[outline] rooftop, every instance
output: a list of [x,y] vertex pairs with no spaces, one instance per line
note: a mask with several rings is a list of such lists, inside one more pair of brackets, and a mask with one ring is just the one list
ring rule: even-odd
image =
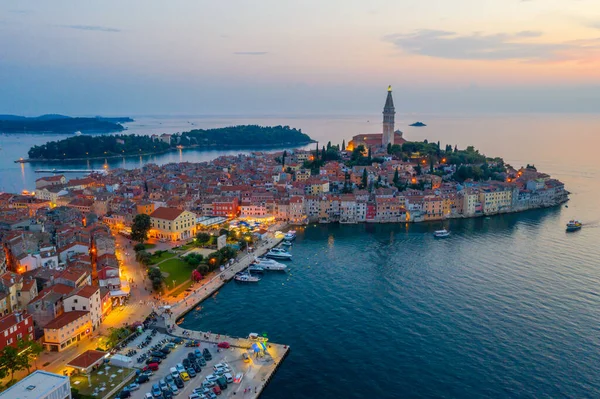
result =
[[49,322],[43,329],[59,329],[68,325],[76,320],[89,314],[89,311],[69,311],[71,312],[66,312]]
[[64,397],[70,393],[69,377],[47,372],[41,370],[37,370],[3,392],[0,393],[0,398],[5,399],[19,398],[20,399],[36,399],[45,397],[60,386],[65,385],[66,389]]
[[70,361],[67,365],[73,367],[86,369],[89,367],[94,365],[106,356],[109,353],[95,350],[88,350]]
[[171,208],[161,207],[157,209],[150,215],[153,218],[161,219],[166,220],[174,220],[184,212],[183,210],[176,208]]

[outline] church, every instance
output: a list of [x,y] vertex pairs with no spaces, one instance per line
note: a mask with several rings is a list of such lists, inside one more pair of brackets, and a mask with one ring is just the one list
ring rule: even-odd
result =
[[363,145],[366,149],[370,148],[374,149],[383,148],[387,148],[388,144],[394,145],[395,144],[401,145],[407,141],[403,137],[403,133],[399,130],[394,131],[395,119],[395,109],[393,101],[391,86],[388,86],[387,96],[383,111],[383,133],[361,134],[355,135],[349,143],[346,149],[351,151],[361,145]]

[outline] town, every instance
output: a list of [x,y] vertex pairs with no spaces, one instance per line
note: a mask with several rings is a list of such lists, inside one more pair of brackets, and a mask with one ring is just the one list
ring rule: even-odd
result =
[[[219,157],[209,162],[192,163],[148,164],[135,170],[118,169],[90,173],[87,177],[68,179],[62,174],[37,178],[35,192],[0,193],[0,350],[2,377],[14,383],[14,377],[36,368],[63,374],[72,369],[91,367],[89,351],[110,350],[135,330],[119,335],[125,328],[155,312],[183,303],[190,309],[186,298],[202,280],[207,281],[239,260],[238,255],[253,246],[263,246],[288,226],[315,223],[416,223],[485,216],[560,205],[569,199],[563,183],[529,165],[517,168],[505,164],[501,158],[488,158],[470,146],[463,150],[449,144],[405,141],[402,132],[394,130],[394,110],[390,87],[384,110],[383,133],[355,135],[348,143],[317,145],[313,148]],[[91,363],[99,362],[106,352],[99,352]],[[166,330],[174,320],[165,316]]]

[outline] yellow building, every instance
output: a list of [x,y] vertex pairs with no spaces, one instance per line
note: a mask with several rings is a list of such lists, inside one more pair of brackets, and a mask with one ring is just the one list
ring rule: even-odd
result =
[[509,210],[512,205],[512,190],[507,190],[492,188],[486,188],[481,191],[479,197],[483,209],[483,213],[490,214]]
[[296,177],[296,181],[304,181],[309,179],[311,175],[310,171],[305,169],[301,169],[297,171],[295,175]]
[[137,214],[142,214],[151,215],[155,210],[155,204],[152,202],[146,201],[142,201],[137,204],[136,207]]
[[160,207],[150,214],[151,220],[151,229],[149,233],[150,237],[169,240],[173,241],[191,238],[196,234],[196,216],[194,213],[176,208],[172,208]]
[[44,327],[44,345],[48,351],[60,352],[64,350],[89,335],[92,331],[92,323],[89,311],[67,311],[50,322]]

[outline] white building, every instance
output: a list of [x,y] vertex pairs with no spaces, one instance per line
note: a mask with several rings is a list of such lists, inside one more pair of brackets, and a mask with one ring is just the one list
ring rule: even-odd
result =
[[98,286],[88,285],[80,288],[63,300],[63,307],[65,312],[78,311],[89,311],[93,329],[95,330],[100,324],[102,320],[102,310],[100,293],[100,289]]
[[69,377],[40,370],[37,370],[6,390],[0,393],[0,399],[71,399],[71,390]]

